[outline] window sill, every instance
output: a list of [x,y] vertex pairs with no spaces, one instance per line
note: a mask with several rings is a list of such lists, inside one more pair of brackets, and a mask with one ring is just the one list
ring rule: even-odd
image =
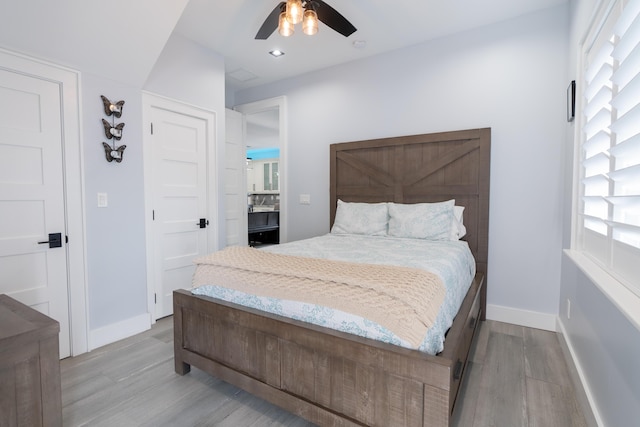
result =
[[576,265],[603,293],[621,312],[639,331],[640,329],[640,298],[617,280],[615,279],[587,257],[579,252],[565,248],[564,252]]

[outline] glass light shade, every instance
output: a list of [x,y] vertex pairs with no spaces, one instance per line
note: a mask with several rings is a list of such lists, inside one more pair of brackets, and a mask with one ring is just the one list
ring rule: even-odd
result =
[[286,12],[288,20],[294,25],[300,23],[303,18],[303,13],[302,0],[287,0],[286,7]]
[[279,17],[279,21],[278,30],[281,35],[287,37],[293,34],[294,32],[294,25],[287,19],[286,14],[285,12],[282,12]]
[[313,35],[317,33],[318,29],[318,20],[316,12],[312,8],[304,11],[303,23],[302,25],[304,34],[309,35]]

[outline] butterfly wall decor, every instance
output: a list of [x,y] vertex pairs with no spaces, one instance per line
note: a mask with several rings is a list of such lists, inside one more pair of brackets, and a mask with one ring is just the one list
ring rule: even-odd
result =
[[103,102],[104,110],[106,115],[109,116],[113,115],[117,118],[121,118],[123,106],[126,101],[123,100],[113,103],[107,98],[101,94],[101,98]]
[[108,162],[116,161],[118,163],[122,162],[124,150],[126,149],[126,144],[118,147],[112,147],[105,142],[102,142],[105,152],[106,158]]
[[106,119],[102,119],[102,121],[106,138],[111,139],[120,140],[122,136],[122,130],[126,123],[121,123],[114,125],[110,124]]
[[124,102],[124,99],[113,104],[109,99],[102,95],[101,96],[105,114],[111,117],[112,119],[111,123],[103,118],[102,123],[105,136],[108,139],[114,139],[113,146],[106,142],[102,142],[106,158],[108,162],[114,161],[118,163],[122,162],[124,150],[126,149],[126,145],[116,146],[115,141],[119,141],[123,135],[123,129],[126,123],[115,123],[115,118],[121,118]]

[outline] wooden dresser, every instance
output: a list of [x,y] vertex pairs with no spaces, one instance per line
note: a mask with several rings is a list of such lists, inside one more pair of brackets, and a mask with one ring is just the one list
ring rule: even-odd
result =
[[3,294],[0,298],[0,413],[2,418],[0,425],[5,426],[62,426],[62,416],[59,347],[59,323],[35,310]]

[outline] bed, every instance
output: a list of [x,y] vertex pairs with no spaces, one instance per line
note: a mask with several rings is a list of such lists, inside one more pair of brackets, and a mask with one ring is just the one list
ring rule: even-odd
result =
[[392,202],[398,204],[436,203],[451,199],[464,208],[465,241],[475,260],[475,274],[452,325],[447,332],[442,351],[433,356],[419,350],[344,332],[183,290],[174,292],[174,345],[176,373],[184,375],[194,366],[319,425],[372,426],[449,426],[471,344],[485,313],[487,265],[489,204],[490,129],[484,128],[334,144],[330,145],[330,226],[334,225],[338,200],[349,203],[373,203]]

